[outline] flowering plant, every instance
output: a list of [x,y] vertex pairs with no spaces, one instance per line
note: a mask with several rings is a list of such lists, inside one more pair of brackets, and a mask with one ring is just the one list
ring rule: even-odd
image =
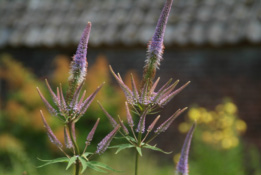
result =
[[[86,91],[80,98],[80,94],[87,71],[87,47],[91,26],[89,22],[83,33],[75,55],[71,64],[69,83],[69,87],[67,91],[66,98],[64,98],[62,87],[57,87],[56,95],[51,88],[47,80],[46,81],[47,86],[52,96],[57,109],[54,108],[44,97],[37,87],[40,96],[51,114],[59,118],[64,124],[64,138],[66,147],[71,150],[72,155],[68,154],[59,140],[55,136],[45,119],[42,110],[41,114],[43,122],[50,140],[64,153],[66,157],[48,161],[43,166],[59,162],[68,162],[67,169],[74,164],[75,166],[75,175],[82,173],[88,167],[100,172],[104,172],[104,169],[113,170],[112,168],[99,162],[95,162],[90,159],[95,155],[104,153],[109,146],[111,141],[118,131],[128,143],[113,146],[110,148],[117,148],[116,153],[128,148],[136,148],[135,171],[135,175],[138,175],[138,162],[144,148],[162,152],[168,154],[168,153],[153,145],[148,144],[160,134],[166,131],[177,117],[184,112],[187,108],[179,109],[165,121],[160,124],[156,129],[154,129],[161,115],[158,115],[150,125],[146,129],[146,118],[148,115],[158,113],[157,109],[162,108],[175,96],[185,88],[190,82],[187,83],[175,90],[179,80],[171,84],[171,80],[164,84],[160,89],[156,91],[157,83],[158,85],[160,77],[154,82],[156,71],[159,68],[164,48],[163,42],[166,25],[171,8],[173,0],[166,0],[166,1],[157,24],[155,32],[151,40],[148,45],[147,56],[145,63],[143,74],[143,78],[139,89],[137,88],[133,76],[131,76],[132,90],[129,89],[123,81],[120,74],[116,74],[110,66],[110,70],[125,94],[127,100],[125,104],[128,128],[125,125],[123,121],[118,115],[118,122],[106,111],[100,102],[97,102],[106,115],[114,129],[99,143],[97,149],[94,153],[86,152],[88,146],[92,140],[99,121],[98,119],[86,139],[84,151],[80,152],[76,139],[75,128],[75,124],[84,114],[100,89],[103,85],[99,86],[90,96],[84,99]],[[190,144],[195,126],[194,123],[185,140],[181,155],[181,159],[177,165],[177,174],[188,175],[188,155]],[[134,122],[131,111],[139,116],[138,123]]]

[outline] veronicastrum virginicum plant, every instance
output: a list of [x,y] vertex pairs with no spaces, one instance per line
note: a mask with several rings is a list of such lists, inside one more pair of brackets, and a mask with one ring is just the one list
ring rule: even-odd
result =
[[[157,84],[160,82],[158,77],[154,83],[156,71],[159,68],[164,48],[163,43],[164,35],[167,22],[173,0],[166,0],[157,24],[154,35],[148,44],[147,57],[144,68],[143,77],[140,88],[137,88],[133,76],[131,75],[132,90],[128,88],[126,84],[123,81],[119,73],[117,74],[114,72],[111,66],[110,67],[112,74],[125,94],[127,101],[125,104],[127,121],[128,127],[125,126],[121,118],[118,115],[118,122],[106,111],[102,105],[98,102],[101,108],[104,112],[114,128],[120,124],[121,128],[119,132],[123,137],[119,138],[125,139],[127,143],[114,146],[110,148],[117,148],[116,153],[128,148],[136,148],[135,171],[135,175],[138,175],[138,165],[139,157],[142,156],[142,149],[150,149],[168,154],[168,152],[166,152],[157,147],[149,144],[156,137],[163,132],[165,132],[177,117],[184,112],[188,108],[179,109],[165,121],[159,125],[156,129],[154,129],[160,117],[159,114],[149,126],[148,124],[147,130],[145,123],[147,115],[158,113],[157,109],[162,108],[175,96],[185,88],[190,82],[188,82],[179,88],[174,90],[180,80],[178,80],[171,84],[172,78],[159,89],[156,91]],[[180,161],[177,167],[177,174],[188,175],[188,166],[187,162],[190,143],[195,126],[195,123],[188,134],[183,147]],[[133,113],[139,116],[138,123],[134,123],[129,107],[130,106]]]
[[87,148],[90,144],[92,140],[100,119],[98,118],[95,124],[89,133],[86,138],[84,150],[81,151],[78,146],[77,139],[75,132],[75,124],[85,113],[89,106],[92,102],[99,90],[102,88],[103,84],[96,89],[89,97],[85,98],[86,92],[85,90],[80,98],[81,91],[87,72],[87,57],[86,59],[88,41],[91,28],[91,23],[89,22],[86,27],[81,37],[79,45],[71,63],[69,82],[69,87],[66,96],[64,97],[62,86],[58,87],[56,93],[52,90],[47,80],[46,79],[46,84],[51,95],[56,108],[53,107],[45,98],[37,86],[37,90],[40,96],[47,108],[51,115],[56,117],[61,120],[64,125],[64,140],[66,148],[63,148],[63,144],[57,139],[47,122],[42,111],[40,111],[43,122],[47,132],[47,134],[51,142],[55,144],[62,152],[66,157],[63,157],[52,160],[41,160],[46,162],[42,165],[40,167],[51,164],[61,162],[67,162],[66,170],[73,165],[75,166],[74,175],[79,175],[85,171],[87,167],[95,170],[99,172],[107,172],[104,170],[109,170],[116,171],[105,164],[96,161],[92,161],[93,156],[97,154],[101,154],[105,152],[109,145],[111,141],[119,129],[121,125],[115,125],[114,129],[99,143],[95,152],[86,152]]

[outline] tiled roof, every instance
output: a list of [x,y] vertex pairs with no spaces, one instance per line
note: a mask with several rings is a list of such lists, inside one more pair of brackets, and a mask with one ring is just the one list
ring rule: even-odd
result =
[[[77,43],[84,27],[89,20],[93,23],[90,39],[90,44],[94,46],[122,44],[127,45],[147,44],[153,33],[159,14],[165,0],[58,0],[54,1],[48,0],[0,0],[0,47],[8,46],[45,46],[52,47],[56,45],[62,46]],[[246,41],[252,43],[261,43],[261,0],[176,0],[173,5],[166,31],[165,41],[165,45],[184,45],[191,44],[195,45],[210,44],[216,45],[227,44],[236,44]]]

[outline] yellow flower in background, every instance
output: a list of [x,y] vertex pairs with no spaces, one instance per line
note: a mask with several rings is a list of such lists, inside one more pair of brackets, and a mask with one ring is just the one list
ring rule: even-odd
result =
[[201,134],[200,139],[207,144],[211,145],[215,148],[220,149],[230,149],[236,147],[239,143],[239,136],[246,131],[247,127],[246,123],[243,120],[239,119],[237,114],[238,110],[237,106],[231,101],[227,100],[222,103],[223,104],[218,104],[215,108],[215,110],[208,110],[202,107],[195,107],[191,108],[188,112],[188,117],[187,121],[180,123],[178,128],[181,133],[185,133],[187,132],[191,122],[197,120],[199,133]]

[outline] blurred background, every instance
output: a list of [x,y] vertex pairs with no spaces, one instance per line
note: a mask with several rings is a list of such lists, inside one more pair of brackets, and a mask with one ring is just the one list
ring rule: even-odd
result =
[[[88,60],[89,64],[85,87],[88,95],[105,80],[106,84],[96,98],[115,118],[118,114],[125,117],[124,104],[125,98],[109,72],[108,65],[112,65],[116,72],[120,72],[125,81],[130,85],[130,71],[134,74],[137,84],[140,80],[146,54],[146,46],[153,34],[164,0],[55,0],[0,0],[0,158],[0,174],[15,175],[27,174],[32,175],[61,173],[65,174],[62,164],[39,169],[35,168],[42,163],[36,158],[51,159],[62,154],[50,143],[45,133],[39,112],[40,109],[44,110],[48,121],[59,139],[63,140],[63,125],[53,117],[49,116],[35,89],[37,85],[47,98],[51,100],[43,81],[47,77],[53,88],[61,83],[66,90],[69,65],[78,43],[82,32],[88,21],[93,22],[88,51]],[[196,175],[261,175],[261,77],[261,0],[175,0],[169,18],[165,36],[165,51],[160,69],[156,75],[161,77],[160,86],[171,78],[180,80],[180,85],[191,80],[191,84],[176,97],[160,112],[162,121],[167,118],[179,108],[188,106],[189,110],[180,117],[176,121],[169,130],[156,139],[159,147],[167,151],[173,150],[172,154],[168,155],[146,152],[141,170],[142,174],[173,174],[174,167],[179,158],[179,153],[187,131],[193,120],[197,120],[198,124],[192,145],[190,160],[190,173]],[[83,143],[86,136],[93,125],[98,116],[102,119],[94,143],[98,143],[112,128],[94,100],[83,119],[78,123],[77,132],[79,137],[78,141]],[[115,156],[113,152],[109,151],[102,157],[102,161],[115,168],[132,172],[134,158],[132,152],[127,151]],[[92,144],[91,149],[95,149],[96,145]]]

